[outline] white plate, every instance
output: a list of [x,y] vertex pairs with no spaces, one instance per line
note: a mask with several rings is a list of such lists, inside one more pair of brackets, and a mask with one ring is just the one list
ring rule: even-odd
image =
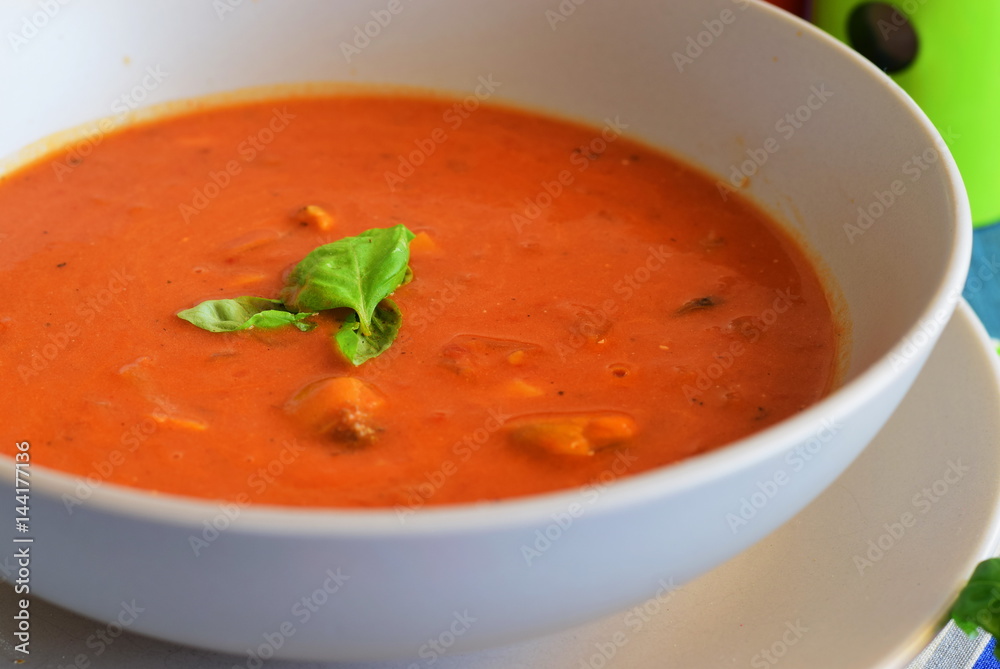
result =
[[[765,650],[783,666],[840,669],[901,667],[932,639],[955,594],[979,560],[993,554],[1000,538],[1000,398],[997,356],[968,305],[962,304],[909,395],[871,446],[829,490],[787,525],[744,554],[678,590],[647,602],[645,612],[624,612],[556,636],[473,655],[426,657],[395,664],[335,665],[340,669],[481,669],[621,667],[636,669],[742,667],[772,667]],[[33,634],[30,659],[33,666],[71,666],[81,654],[95,667],[143,667],[199,668],[247,666],[245,659],[188,649],[126,633],[112,639],[103,626],[37,600],[32,604]],[[13,611],[13,591],[4,586],[0,610]],[[268,668],[304,669],[320,665],[269,663]],[[2,655],[16,659],[7,639],[3,638]]]

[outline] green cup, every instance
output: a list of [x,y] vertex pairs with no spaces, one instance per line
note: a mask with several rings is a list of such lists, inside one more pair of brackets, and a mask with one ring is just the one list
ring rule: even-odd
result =
[[960,169],[969,194],[974,222],[978,226],[1000,222],[1000,0],[895,0],[891,2],[871,2],[864,0],[813,0],[813,21],[829,33],[855,48],[884,70],[915,99],[946,139]]

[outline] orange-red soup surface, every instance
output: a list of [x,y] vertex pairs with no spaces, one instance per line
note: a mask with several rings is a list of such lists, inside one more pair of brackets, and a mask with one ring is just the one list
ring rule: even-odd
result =
[[[89,479],[86,489],[109,482],[169,493],[250,503],[328,507],[403,507],[494,500],[572,487],[633,474],[703,453],[773,424],[822,398],[835,380],[839,330],[821,281],[805,255],[778,227],[738,197],[722,198],[713,182],[692,168],[618,135],[615,127],[590,128],[498,107],[458,113],[450,100],[356,96],[281,100],[207,109],[130,127],[106,137],[84,157],[63,150],[0,180],[0,282],[9,297],[0,308],[8,453],[17,439],[31,441],[33,462]],[[393,294],[404,316],[400,337],[384,355],[354,368],[330,344],[338,316],[324,313],[313,332],[285,329],[219,334],[198,329],[174,315],[204,300],[251,295],[277,297],[288,269],[321,243],[401,223],[419,235],[410,246],[414,279]],[[320,425],[328,403],[342,419],[354,401],[364,433]]]

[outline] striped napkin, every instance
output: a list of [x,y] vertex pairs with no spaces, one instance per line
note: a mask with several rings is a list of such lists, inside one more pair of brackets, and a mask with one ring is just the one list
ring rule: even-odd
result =
[[[972,261],[963,295],[983,322],[995,343],[1000,339],[1000,281],[992,281],[996,274],[1000,274],[1000,223],[989,226],[977,228],[974,233]],[[994,656],[995,639],[984,633],[973,639],[969,638],[950,621],[933,641],[906,669],[1000,669],[1000,663]]]
[[1000,669],[1000,663],[994,657],[995,640],[987,634],[982,633],[972,640],[950,622],[929,646],[909,665],[906,669]]

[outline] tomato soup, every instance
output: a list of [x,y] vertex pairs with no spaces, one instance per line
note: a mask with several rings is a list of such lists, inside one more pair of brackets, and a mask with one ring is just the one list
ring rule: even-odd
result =
[[[215,107],[127,127],[84,152],[67,147],[0,180],[0,282],[11,296],[0,306],[5,422],[32,443],[33,462],[81,477],[76,504],[105,482],[213,500],[319,507],[393,507],[403,511],[433,505],[496,500],[615,480],[709,451],[778,422],[822,398],[834,384],[841,332],[822,282],[802,249],[762,213],[694,169],[622,135],[628,119],[608,118],[603,127],[589,127],[499,107],[465,108],[438,98],[358,95],[288,99]],[[395,342],[379,356],[355,366],[331,344],[345,314],[321,311],[309,333],[290,327],[209,333],[176,316],[200,302],[247,295],[278,299],[291,268],[321,244],[398,224],[412,231],[408,280],[391,295],[403,319]]]

